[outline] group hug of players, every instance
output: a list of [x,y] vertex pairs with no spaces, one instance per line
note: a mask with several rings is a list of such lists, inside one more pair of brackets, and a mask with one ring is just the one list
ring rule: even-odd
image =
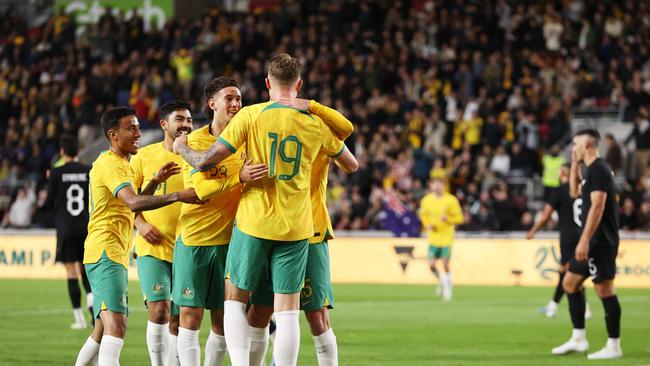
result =
[[[76,162],[73,149],[62,149],[65,164],[52,172],[53,178],[73,173],[82,180],[76,186],[86,184],[89,219],[87,229],[69,226],[71,222],[84,220],[77,203],[84,196],[63,179],[51,179],[51,192],[63,192],[57,206],[77,208],[57,224],[59,261],[72,262],[82,252],[85,271],[92,293],[93,331],[77,355],[76,365],[118,365],[127,325],[128,303],[128,266],[132,253],[133,227],[137,229],[135,248],[138,274],[149,317],[146,336],[151,365],[200,365],[199,331],[205,309],[210,309],[211,329],[205,348],[205,365],[222,365],[228,352],[232,366],[265,365],[272,315],[275,319],[273,362],[277,365],[296,365],[300,343],[299,310],[304,310],[313,335],[319,365],[338,365],[338,349],[327,311],[334,305],[329,268],[328,240],[334,238],[326,204],[326,189],[330,159],[347,173],[356,171],[358,163],[343,142],[353,131],[353,124],[337,111],[315,102],[296,98],[302,84],[299,61],[284,53],[270,59],[266,83],[271,101],[242,108],[241,90],[234,79],[225,76],[214,79],[204,89],[204,110],[212,123],[193,131],[190,105],[176,100],[160,107],[160,125],[164,133],[164,141],[140,148],[140,128],[133,108],[117,107],[104,112],[100,124],[111,148],[100,155],[90,169]],[[71,284],[77,271],[71,268],[69,276]]]

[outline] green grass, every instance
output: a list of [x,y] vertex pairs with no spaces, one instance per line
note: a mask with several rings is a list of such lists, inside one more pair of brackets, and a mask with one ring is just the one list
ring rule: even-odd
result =
[[[625,357],[619,361],[587,362],[584,355],[550,356],[550,349],[568,339],[571,327],[564,298],[557,319],[546,319],[536,309],[545,304],[551,294],[550,288],[493,287],[457,287],[453,302],[444,303],[435,298],[432,286],[337,285],[335,289],[337,309],[332,312],[333,327],[338,339],[341,365],[592,365],[650,365],[650,290],[619,290],[623,310],[622,341]],[[68,330],[72,319],[64,281],[1,280],[0,289],[0,365],[71,365],[89,332]],[[121,365],[146,365],[148,360],[145,343],[146,314],[141,305],[138,284],[133,282],[131,286],[131,312],[125,346],[122,352]],[[588,297],[594,316],[586,323],[592,352],[605,344],[606,335],[601,304],[590,289]],[[299,365],[316,365],[314,347],[305,322],[301,317],[303,331]],[[204,345],[208,327],[205,322],[201,336]]]

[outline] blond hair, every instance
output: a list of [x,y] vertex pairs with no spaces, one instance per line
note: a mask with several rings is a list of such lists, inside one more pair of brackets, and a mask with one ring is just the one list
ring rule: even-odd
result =
[[294,84],[300,78],[301,66],[300,62],[295,58],[285,53],[281,53],[272,57],[269,63],[268,70],[268,75],[282,85],[287,86]]

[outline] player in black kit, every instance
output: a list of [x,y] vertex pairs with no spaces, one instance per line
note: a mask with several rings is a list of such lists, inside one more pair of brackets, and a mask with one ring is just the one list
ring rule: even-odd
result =
[[81,304],[81,291],[77,280],[81,277],[86,293],[86,298],[92,320],[92,307],[93,301],[91,289],[85,271],[81,265],[89,217],[88,210],[88,174],[91,167],[78,162],[77,157],[79,148],[76,136],[64,135],[61,139],[61,155],[65,164],[53,169],[49,177],[47,198],[42,209],[55,209],[57,238],[56,261],[64,264],[67,274],[68,290],[72,305],[75,322],[71,325],[71,329],[83,329],[87,327]]
[[[583,229],[575,253],[576,262],[588,263],[588,271],[593,280],[596,293],[603,303],[608,339],[604,348],[597,352],[588,355],[588,359],[612,359],[622,357],[620,342],[620,330],[621,308],[614,289],[614,280],[616,272],[616,259],[619,242],[619,218],[615,194],[613,173],[611,168],[599,155],[600,133],[590,128],[577,133],[573,140],[573,158],[571,168],[570,185],[572,197],[582,196],[583,205],[581,218]],[[583,314],[585,309],[584,297],[579,296],[579,290],[588,276],[575,270],[570,266],[564,281],[564,288],[567,294],[573,327],[573,334],[570,340],[562,345],[553,349],[553,354],[564,354],[572,352],[585,352],[588,348]],[[581,180],[579,162],[586,166],[586,172]]]
[[[560,237],[560,257],[559,280],[555,290],[553,298],[543,310],[547,317],[551,318],[555,317],[558,304],[564,294],[563,281],[565,274],[571,263],[574,269],[574,272],[579,271],[580,273],[587,274],[587,267],[585,263],[579,263],[574,260],[575,249],[580,238],[582,224],[581,220],[582,198],[580,197],[575,198],[571,197],[569,184],[570,170],[570,165],[566,164],[561,168],[560,177],[561,186],[550,194],[544,207],[540,218],[529,231],[526,237],[528,240],[532,239],[539,230],[543,228],[550,219],[555,210],[558,214],[558,226]],[[587,305],[584,316],[586,320],[591,317],[591,312]],[[584,297],[584,287],[581,291]]]

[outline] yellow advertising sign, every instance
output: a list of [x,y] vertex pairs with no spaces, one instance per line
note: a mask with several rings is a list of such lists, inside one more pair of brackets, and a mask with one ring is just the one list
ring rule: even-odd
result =
[[[499,285],[554,286],[557,280],[556,271],[559,261],[559,249],[557,240],[549,239],[528,240],[520,239],[466,238],[456,240],[452,249],[451,265],[455,283],[463,285]],[[425,239],[417,238],[339,238],[330,242],[331,273],[333,283],[433,284],[434,280],[427,263],[428,244]],[[54,263],[56,247],[55,235],[9,235],[0,237],[0,278],[35,279],[54,278],[65,279],[65,271],[62,265]],[[617,261],[618,273],[616,279],[616,287],[650,288],[650,240],[621,240]],[[129,279],[138,279],[134,259],[129,267]]]
[[[534,286],[554,286],[557,282],[556,270],[559,264],[559,245],[556,240],[544,239],[528,241],[524,239],[507,239],[477,238],[477,239],[457,239],[452,248],[451,267],[454,278],[454,283],[464,285],[511,285]],[[428,267],[427,258],[428,245],[425,239],[417,238],[340,238],[330,242],[330,249],[332,281],[338,283],[432,284],[435,280]],[[650,241],[638,240],[622,240],[617,261],[618,272],[615,286],[622,287],[650,288]]]

